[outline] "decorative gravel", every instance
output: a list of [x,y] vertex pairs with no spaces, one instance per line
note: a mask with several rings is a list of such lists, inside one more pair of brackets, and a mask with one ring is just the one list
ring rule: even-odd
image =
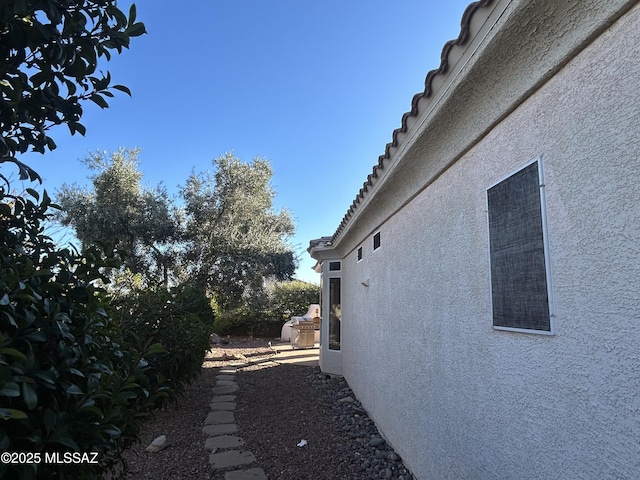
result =
[[[293,365],[276,365],[270,362],[237,369],[235,380],[240,388],[236,398],[235,421],[238,427],[238,434],[246,443],[244,447],[255,455],[257,463],[246,468],[261,467],[270,480],[367,480],[379,479],[414,480],[399,457],[384,440],[343,378],[324,375],[318,368]],[[187,390],[177,405],[160,412],[143,430],[141,443],[133,446],[127,454],[129,469],[128,479],[186,479],[190,478],[222,480],[225,472],[213,469],[209,463],[209,452],[204,447],[206,437],[202,431],[219,368],[242,359],[262,358],[272,354],[265,340],[233,340],[229,343],[212,349],[205,360],[201,376]],[[168,447],[156,453],[145,452],[145,447],[158,435],[166,435]]]

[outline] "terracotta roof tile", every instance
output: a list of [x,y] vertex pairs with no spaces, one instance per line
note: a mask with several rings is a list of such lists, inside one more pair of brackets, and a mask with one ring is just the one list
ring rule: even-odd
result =
[[418,116],[418,102],[423,98],[429,98],[432,94],[432,83],[434,78],[438,75],[447,73],[449,68],[449,55],[453,46],[466,44],[469,39],[471,21],[473,16],[478,9],[491,5],[494,0],[479,0],[468,5],[463,14],[461,22],[461,30],[458,38],[446,42],[441,53],[441,61],[440,66],[436,69],[429,71],[425,79],[425,88],[423,92],[414,95],[411,104],[411,110],[402,116],[401,127],[395,130],[392,134],[392,141],[386,145],[384,154],[379,157],[377,163],[353,202],[343,218],[336,231],[331,238],[333,242],[346,226],[357,208],[357,206],[364,197],[364,193],[368,192],[368,187],[373,185],[372,178],[378,178],[378,170],[384,169],[384,162],[390,158],[390,149],[399,146],[398,138],[399,134],[408,132],[408,118]]

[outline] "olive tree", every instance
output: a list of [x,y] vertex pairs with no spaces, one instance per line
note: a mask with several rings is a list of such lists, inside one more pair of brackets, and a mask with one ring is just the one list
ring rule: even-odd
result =
[[56,219],[64,225],[73,227],[77,237],[85,248],[92,244],[118,239],[118,247],[128,252],[124,264],[131,272],[143,274],[145,280],[167,285],[177,258],[181,231],[180,211],[174,206],[165,188],[161,186],[152,189],[143,187],[141,182],[143,175],[139,170],[139,149],[120,149],[114,152],[96,152],[89,155],[84,161],[96,174],[91,177],[92,188],[64,184],[55,198],[62,209]]
[[224,154],[213,161],[214,173],[191,174],[182,190],[186,219],[186,230],[185,239],[188,246],[186,253],[194,281],[206,286],[211,293],[215,294],[219,305],[224,309],[236,307],[241,304],[246,294],[256,295],[263,291],[265,278],[272,277],[281,280],[292,278],[295,268],[295,259],[288,241],[294,232],[294,224],[289,210],[275,210],[273,203],[275,192],[270,182],[274,173],[268,160],[257,158],[247,164],[232,154]]

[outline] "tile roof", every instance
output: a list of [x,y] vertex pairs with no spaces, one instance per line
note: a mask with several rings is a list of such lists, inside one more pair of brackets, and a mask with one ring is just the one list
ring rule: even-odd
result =
[[390,158],[390,149],[398,146],[398,136],[402,133],[406,133],[408,129],[407,122],[410,117],[416,117],[418,114],[418,102],[423,98],[429,98],[432,94],[432,83],[434,78],[440,74],[447,74],[449,67],[449,55],[453,46],[466,44],[469,39],[470,33],[470,25],[473,16],[478,9],[491,5],[494,0],[479,0],[468,5],[463,14],[461,22],[461,30],[457,39],[451,40],[445,43],[441,55],[441,62],[439,68],[429,71],[425,80],[425,88],[423,92],[414,95],[411,104],[411,110],[405,113],[402,117],[401,127],[395,130],[392,135],[392,141],[386,145],[385,153],[379,157],[377,164],[373,166],[372,173],[368,175],[366,180],[343,218],[336,231],[331,238],[333,242],[346,226],[366,193],[373,184],[373,179],[378,177],[378,171],[384,169],[384,161]]

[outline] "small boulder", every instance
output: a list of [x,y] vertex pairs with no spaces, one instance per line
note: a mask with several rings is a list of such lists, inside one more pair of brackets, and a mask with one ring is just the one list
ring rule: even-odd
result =
[[157,452],[167,447],[168,443],[165,435],[161,435],[153,440],[150,445],[146,448],[146,451],[151,452]]

